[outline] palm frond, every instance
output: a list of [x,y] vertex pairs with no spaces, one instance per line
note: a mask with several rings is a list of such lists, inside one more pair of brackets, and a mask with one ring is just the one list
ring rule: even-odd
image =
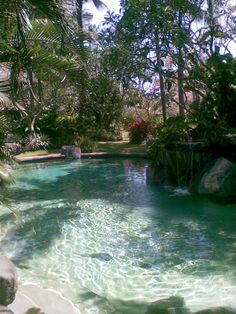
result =
[[36,68],[40,65],[41,66],[50,68],[54,70],[58,70],[69,71],[79,69],[81,66],[81,62],[80,62],[76,60],[69,60],[64,57],[60,56],[53,55],[49,52],[40,50],[40,48],[37,52],[35,48],[31,53],[35,53],[32,61],[32,65],[35,69]]
[[39,17],[48,19],[52,21],[64,31],[68,32],[68,24],[66,20],[64,15],[64,11],[60,1],[50,0],[45,0],[41,1],[35,0],[28,0],[31,6],[35,9],[40,13]]

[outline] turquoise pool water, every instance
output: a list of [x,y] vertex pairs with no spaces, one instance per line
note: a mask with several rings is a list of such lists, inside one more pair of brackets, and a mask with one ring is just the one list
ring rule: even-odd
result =
[[184,297],[187,307],[194,311],[213,306],[227,306],[236,307],[236,205],[218,204],[207,199],[190,195],[186,190],[166,188],[162,189],[146,184],[145,173],[146,163],[141,161],[121,160],[86,160],[66,163],[38,164],[28,165],[16,171],[16,182],[10,187],[9,195],[15,207],[20,211],[21,223],[17,222],[6,208],[1,208],[0,225],[0,250],[12,258],[18,267],[21,281],[39,284],[43,287],[59,290],[77,306],[83,314],[144,313],[148,303],[172,295],[179,295]]

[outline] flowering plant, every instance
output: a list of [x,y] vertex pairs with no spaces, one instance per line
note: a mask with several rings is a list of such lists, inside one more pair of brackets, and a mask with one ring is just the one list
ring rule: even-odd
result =
[[135,144],[140,144],[147,138],[149,130],[149,122],[143,121],[145,120],[139,120],[141,121],[130,122],[128,125],[129,135],[129,139],[130,143]]

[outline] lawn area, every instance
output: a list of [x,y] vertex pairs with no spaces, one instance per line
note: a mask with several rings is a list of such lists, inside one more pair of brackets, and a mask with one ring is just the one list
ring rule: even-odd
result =
[[42,156],[52,154],[56,154],[60,153],[60,150],[53,149],[49,149],[47,150],[41,150],[29,151],[22,153],[18,155],[15,156],[18,157],[23,157],[38,156]]
[[[131,144],[127,141],[118,141],[116,142],[97,142],[97,152],[118,153],[145,153],[147,152],[145,143],[141,145],[135,144]],[[16,156],[18,157],[42,156],[52,154],[56,154],[60,153],[60,150],[53,149],[49,149],[47,150],[43,150],[29,151],[20,154]]]
[[146,146],[145,144],[139,145],[141,144],[130,144],[129,142],[125,141],[118,141],[116,142],[99,142],[97,143],[99,152],[118,153],[146,153]]

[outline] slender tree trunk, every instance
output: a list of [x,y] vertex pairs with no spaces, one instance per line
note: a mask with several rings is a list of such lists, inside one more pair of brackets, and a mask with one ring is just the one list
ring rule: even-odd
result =
[[180,46],[178,53],[178,90],[179,108],[179,114],[182,116],[184,116],[184,91],[183,87],[184,77],[184,73],[183,66],[184,64],[182,52],[182,48]]
[[211,0],[206,1],[208,2],[208,12],[209,16],[208,21],[210,32],[210,40],[209,47],[210,45],[210,50],[211,56],[214,52],[214,33],[215,29],[214,16],[213,1]]
[[156,29],[155,34],[156,56],[157,58],[157,64],[159,77],[160,87],[161,102],[162,108],[163,121],[165,122],[167,117],[166,108],[166,100],[165,85],[163,73],[163,71],[161,59],[161,53],[160,42],[159,33],[158,29]]
[[29,123],[29,127],[28,125],[29,129],[29,134],[33,139],[37,137],[37,134],[35,130],[36,118],[35,114],[34,116],[30,116],[29,119],[30,117]]
[[[156,17],[160,15],[159,14],[158,4],[156,0],[152,0],[150,4],[151,5],[150,9],[150,13],[153,18],[153,26],[155,30],[154,33],[155,39],[154,37],[155,43],[156,60],[157,59],[156,63],[158,71],[160,87],[160,93],[161,99],[162,111],[163,121],[165,122],[167,118],[166,105],[166,101],[165,82],[163,73],[163,69],[161,57],[160,34],[160,25],[159,21],[156,20]],[[153,11],[155,13],[154,16],[153,15]]]
[[[183,51],[181,43],[178,48],[178,88],[179,107],[179,112],[180,116],[184,116],[184,91],[183,87],[184,77],[184,68]],[[178,19],[178,25],[180,29],[181,29],[183,21],[182,20],[182,14],[183,13],[179,12]]]
[[86,103],[86,69],[85,71],[86,56],[84,44],[83,25],[82,13],[83,5],[83,0],[78,0],[76,1],[77,15],[77,21],[79,29],[78,40],[79,53],[82,63],[81,70],[80,68],[79,80],[80,88],[79,86],[80,94],[80,99],[79,103],[80,103],[79,109],[80,115],[83,111],[84,107]]

